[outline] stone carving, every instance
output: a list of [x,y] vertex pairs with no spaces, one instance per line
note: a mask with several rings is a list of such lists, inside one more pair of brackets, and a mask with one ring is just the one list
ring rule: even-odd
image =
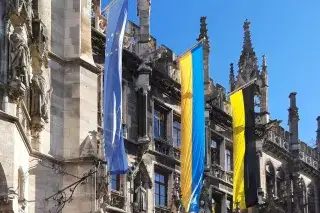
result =
[[136,198],[136,202],[134,203],[136,203],[135,207],[137,207],[134,209],[138,210],[135,212],[143,212],[147,210],[147,203],[146,196],[147,192],[145,188],[142,186],[142,182],[140,182],[140,186],[135,190]]
[[47,37],[45,34],[45,28],[42,22],[38,21],[34,21],[32,25],[33,27],[32,26],[33,33],[32,31],[33,37],[32,42],[30,50],[32,59],[32,63],[33,73],[42,73],[44,68],[48,68],[48,54],[47,41]]
[[49,90],[45,90],[47,86],[45,78],[41,75],[37,74],[33,76],[32,81],[32,85],[31,90],[32,88],[31,107],[31,114],[34,118],[34,116],[42,118],[44,122],[48,123],[49,116],[48,115],[48,108],[52,92],[52,88],[51,87]]
[[10,90],[11,97],[15,100],[17,100],[24,96],[26,88],[30,87],[29,86],[30,80],[30,54],[27,41],[27,37],[26,32],[23,27],[19,26],[20,27],[16,27],[10,37],[10,66],[9,83],[11,87],[11,92]]

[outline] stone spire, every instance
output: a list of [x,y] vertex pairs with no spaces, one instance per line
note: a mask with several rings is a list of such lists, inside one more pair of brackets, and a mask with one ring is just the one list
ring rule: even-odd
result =
[[317,120],[317,141],[316,139],[317,143],[317,151],[320,152],[320,116],[318,116],[316,120]]
[[253,46],[251,40],[250,24],[251,22],[246,19],[243,26],[244,32],[244,36],[243,47],[242,54],[254,54],[255,56],[255,53],[253,49]]
[[235,88],[235,82],[234,67],[232,62],[230,65],[229,81],[230,91],[231,93]]
[[203,39],[209,40],[208,34],[207,34],[208,32],[207,25],[206,21],[207,17],[201,17],[200,20],[200,33],[198,38],[197,41],[199,41]]
[[207,25],[206,21],[207,17],[201,17],[200,20],[200,33],[198,38],[197,41],[204,40],[204,50],[203,48],[204,54],[204,79],[206,87],[208,87],[209,81],[209,59],[210,49],[209,38],[207,33],[208,33]]
[[298,125],[299,119],[298,108],[296,104],[296,94],[298,93],[293,92],[289,94],[290,102],[290,108],[288,109],[289,113],[289,131],[291,135],[291,146],[292,150],[295,150],[299,148],[298,146],[299,140],[299,132]]
[[268,123],[269,121],[268,102],[268,75],[267,68],[266,57],[264,54],[262,57],[262,65],[261,72],[259,77],[260,85],[260,110],[263,122],[264,123]]
[[244,36],[242,52],[239,61],[238,65],[239,67],[238,73],[242,75],[242,79],[246,82],[247,82],[257,77],[259,72],[258,71],[257,58],[255,53],[253,47],[251,40],[250,23],[247,19],[246,19],[243,26],[244,32]]

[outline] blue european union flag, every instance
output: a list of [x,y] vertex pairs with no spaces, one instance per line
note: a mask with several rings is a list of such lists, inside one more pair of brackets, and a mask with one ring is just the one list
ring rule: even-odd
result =
[[125,151],[122,130],[122,47],[128,13],[128,0],[115,0],[112,4],[108,12],[107,17],[106,39],[105,56],[104,87],[104,120],[103,124],[104,130],[103,134],[104,138],[104,145],[106,161],[107,161],[110,174],[124,174],[128,172],[129,168]]

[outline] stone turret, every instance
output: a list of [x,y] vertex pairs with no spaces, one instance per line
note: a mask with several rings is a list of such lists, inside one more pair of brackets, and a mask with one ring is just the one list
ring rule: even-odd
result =
[[298,125],[299,119],[298,108],[296,104],[296,92],[292,92],[289,96],[290,100],[290,108],[288,109],[289,113],[289,131],[291,135],[290,145],[292,150],[296,150],[300,147],[298,146],[299,142],[299,130]]
[[269,122],[268,100],[268,77],[267,66],[266,57],[264,54],[262,57],[262,67],[261,72],[259,78],[260,76],[260,112],[262,116],[264,124]]
[[149,49],[148,44],[150,40],[150,17],[151,1],[149,0],[138,0],[137,3],[137,10],[139,18],[139,44],[139,55],[140,57],[145,56],[148,54],[149,54]]
[[234,67],[232,62],[230,65],[229,80],[229,88],[231,93],[235,88],[235,82]]
[[206,17],[201,17],[200,20],[200,33],[198,38],[197,41],[199,41],[203,40],[204,42],[204,79],[206,87],[208,86],[209,82],[209,58],[210,50],[209,37],[207,33],[208,32],[206,20]]
[[140,118],[139,121],[138,136],[139,134],[138,141],[141,144],[147,144],[150,142],[150,138],[148,134],[148,122],[147,117],[148,109],[147,111],[148,101],[148,97],[150,89],[150,76],[152,72],[152,68],[147,65],[148,60],[148,56],[150,53],[149,47],[148,45],[150,41],[150,16],[151,0],[137,0],[137,7],[139,19],[139,30],[140,28],[139,37],[139,56],[143,59],[143,63],[139,67],[136,73],[135,88],[137,92],[138,96],[138,114]]

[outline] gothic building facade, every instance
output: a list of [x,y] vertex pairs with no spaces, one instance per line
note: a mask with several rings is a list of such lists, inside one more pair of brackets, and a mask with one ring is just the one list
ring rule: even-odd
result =
[[[105,37],[104,32],[107,21],[100,0],[0,0],[0,62],[0,213],[25,212],[29,213],[84,212],[114,212],[151,213],[184,212],[180,199],[180,147],[181,143],[180,75],[176,60],[177,56],[166,46],[159,46],[149,31],[151,0],[138,0],[139,25],[128,22],[123,45],[123,134],[131,172],[125,175],[110,175],[106,173],[102,140],[103,84]],[[233,64],[230,65],[230,91],[234,91],[249,82],[254,81],[259,87],[257,93],[256,132],[257,158],[259,162],[259,201],[258,212],[288,212],[319,213],[319,182],[320,118],[318,118],[317,142],[318,147],[314,149],[299,140],[299,118],[295,92],[289,95],[289,131],[285,131],[278,120],[271,120],[268,108],[268,70],[265,56],[260,67],[252,45],[249,24],[247,20],[244,25],[244,43],[238,66],[238,72],[235,77]],[[231,213],[233,165],[232,118],[226,89],[209,78],[210,71],[209,62],[210,48],[205,16],[200,22],[200,33],[197,40],[205,40],[204,56],[206,107],[206,160],[204,184],[201,196],[201,212]]]

